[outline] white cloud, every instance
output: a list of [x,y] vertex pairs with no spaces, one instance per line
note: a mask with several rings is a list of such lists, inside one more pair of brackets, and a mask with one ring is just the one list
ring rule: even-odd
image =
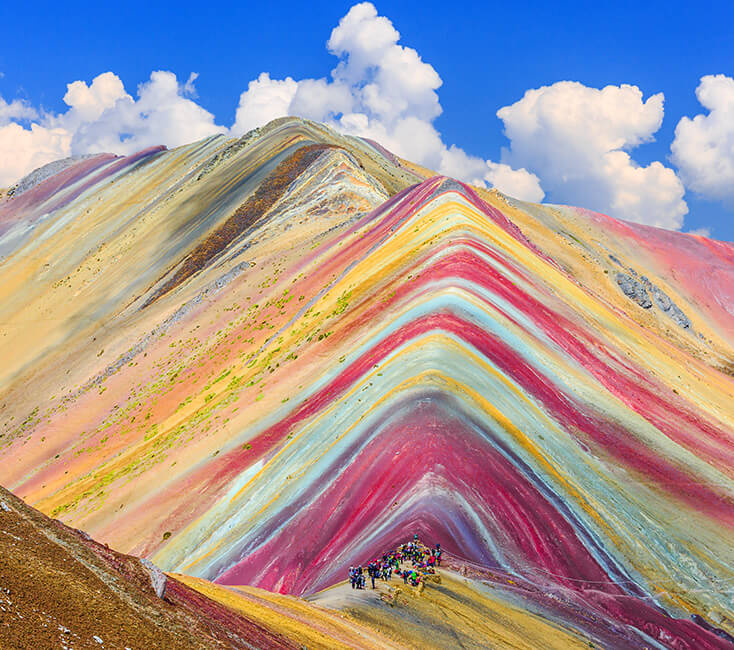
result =
[[182,95],[192,98],[196,98],[199,97],[194,84],[200,73],[195,72],[191,72],[186,82],[182,88]]
[[[497,111],[511,144],[498,162],[471,155],[456,145],[445,143],[434,123],[442,111],[438,91],[443,83],[436,70],[413,49],[400,44],[400,32],[368,1],[353,6],[332,31],[326,46],[337,62],[328,76],[316,79],[274,79],[263,71],[240,96],[234,123],[230,129],[215,123],[215,117],[196,102],[195,72],[182,84],[172,72],[156,71],[132,95],[113,72],[102,73],[90,82],[76,81],[68,85],[64,100],[69,109],[58,114],[42,113],[20,99],[7,102],[0,96],[0,186],[8,185],[37,166],[68,155],[106,151],[125,154],[152,145],[178,146],[218,132],[238,135],[280,116],[297,115],[326,123],[346,133],[370,137],[401,156],[472,184],[493,186],[516,198],[540,202],[548,189],[554,200],[581,205],[618,217],[670,228],[680,228],[687,210],[683,184],[674,171],[658,161],[640,166],[629,151],[651,140],[662,124],[664,96],[660,92],[645,99],[637,86],[624,85],[593,89],[576,82],[565,81],[527,91],[520,100]],[[696,94],[709,113],[679,122],[672,155],[689,187],[710,197],[734,198],[734,79],[720,75],[703,78]]]
[[491,185],[501,189],[505,194],[531,202],[541,202],[545,195],[539,184],[539,177],[523,168],[515,169],[506,164],[487,161],[488,171],[483,178]]
[[194,87],[192,80],[181,86],[172,72],[156,71],[151,74],[150,80],[138,86],[138,98],[134,99],[125,92],[119,79],[111,73],[98,89],[102,74],[87,88],[83,81],[71,98],[68,92],[64,99],[71,107],[69,111],[58,118],[58,123],[73,132],[72,153],[92,153],[106,151],[128,154],[148,146],[164,144],[170,147],[182,145],[217,133],[226,132],[225,128],[215,124],[213,115],[185,95]]
[[461,149],[453,145],[443,151],[439,167],[444,174],[457,178],[462,178],[475,185],[481,185],[488,184],[499,189],[510,196],[533,202],[540,202],[544,197],[544,193],[540,186],[538,177],[524,168],[515,169],[504,163],[497,163],[468,155]]
[[34,123],[27,129],[16,123],[11,123],[0,128],[0,187],[7,187],[30,171],[47,163],[68,156],[70,151],[71,135],[66,130],[54,128],[48,129]]
[[127,92],[120,78],[110,71],[99,75],[89,83],[79,80],[69,84],[63,99],[69,109],[59,114],[40,114],[23,101],[6,102],[0,97],[0,186],[7,185],[42,164],[71,155],[106,151],[124,154],[155,144],[178,146],[221,131],[238,135],[284,115],[297,115],[324,122],[346,133],[371,137],[399,155],[441,172],[481,186],[489,184],[520,199],[539,201],[545,196],[537,176],[527,170],[469,155],[455,145],[447,146],[433,123],[442,111],[437,91],[443,82],[434,68],[413,49],[399,44],[400,35],[387,17],[379,16],[373,4],[365,2],[353,6],[331,33],[326,47],[339,60],[328,78],[295,80],[290,77],[275,80],[265,71],[242,92],[232,129],[215,124],[214,116],[195,102],[195,72],[182,85],[171,72],[158,71],[137,88],[137,98]]
[[692,119],[684,116],[679,122],[675,131],[675,137],[671,147],[673,161],[679,169],[681,176],[687,187],[706,198],[730,201],[734,201],[734,79],[723,74],[703,76],[696,90],[696,95],[702,106],[709,110],[708,114],[698,114]]
[[661,92],[644,100],[640,89],[631,85],[608,86],[600,90],[584,86],[578,82],[562,81],[549,86],[528,90],[518,102],[500,109],[496,114],[504,122],[505,132],[511,143],[503,156],[504,162],[525,167],[538,175],[546,188],[561,200],[608,213],[615,217],[668,228],[680,228],[688,208],[683,199],[684,188],[674,171],[657,162],[644,166],[638,165],[626,151],[651,140],[662,123],[664,98]]
[[241,95],[233,133],[239,135],[276,117],[296,115],[324,122],[344,132],[372,138],[401,156],[443,173],[479,185],[490,184],[521,199],[540,201],[544,195],[537,177],[524,169],[516,170],[507,165],[472,157],[456,146],[447,146],[432,123],[442,111],[437,91],[442,82],[435,69],[423,61],[415,50],[399,44],[400,35],[387,17],[379,16],[372,3],[364,2],[352,7],[330,34],[327,47],[339,60],[329,79],[274,80],[264,71]]
[[312,119],[333,119],[336,115],[350,113],[354,104],[354,99],[349,87],[345,84],[329,83],[324,79],[306,79],[297,83],[297,89],[288,110],[293,114]]
[[298,83],[289,77],[284,80],[272,80],[267,72],[262,72],[257,79],[249,82],[248,88],[240,97],[234,124],[232,130],[235,135],[241,135],[252,129],[262,125],[274,118],[288,115],[288,110],[298,89]]
[[17,99],[9,103],[5,101],[0,95],[0,128],[14,121],[30,120],[37,117],[37,112],[25,101]]
[[685,230],[686,234],[696,235],[698,236],[707,237],[707,238],[711,236],[711,232],[709,228],[701,227],[702,228],[693,229],[686,231]]
[[[214,123],[214,116],[187,96],[194,92],[195,74],[182,86],[172,72],[155,71],[147,82],[140,84],[136,100],[126,92],[121,80],[111,72],[100,74],[89,85],[82,80],[69,83],[63,99],[69,108],[64,113],[40,115],[28,105],[17,100],[9,104],[0,97],[0,186],[7,186],[34,169],[51,161],[76,154],[106,152],[125,154],[153,145],[179,146],[227,129]],[[18,120],[34,120],[26,129]]]
[[63,98],[64,102],[72,109],[54,120],[70,129],[86,122],[92,122],[99,119],[105,111],[114,107],[118,100],[125,99],[132,101],[131,97],[127,94],[121,81],[113,72],[107,72],[97,76],[89,86],[83,81],[76,81],[67,85],[67,91]]

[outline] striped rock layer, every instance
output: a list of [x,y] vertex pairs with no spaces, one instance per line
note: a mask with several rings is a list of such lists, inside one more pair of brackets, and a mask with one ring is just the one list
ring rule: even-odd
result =
[[312,594],[343,579],[346,570],[418,533],[426,543],[440,542],[455,565],[547,622],[617,647],[731,647],[734,630],[734,245],[628,223],[572,207],[527,204],[432,174],[368,141],[342,136],[312,122],[284,118],[237,140],[215,137],[173,150],[151,149],[126,158],[104,155],[82,159],[0,204],[0,482],[39,509],[126,553],[149,557],[163,569],[228,585],[248,585],[293,595]]

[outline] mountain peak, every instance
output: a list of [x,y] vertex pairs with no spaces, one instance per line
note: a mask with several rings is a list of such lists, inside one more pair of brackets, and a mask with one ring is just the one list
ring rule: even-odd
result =
[[[152,148],[128,157],[99,156],[76,161],[0,205],[0,482],[39,510],[84,531],[119,551],[146,558],[216,599],[247,598],[262,604],[264,590],[297,596],[352,602],[367,622],[378,608],[402,601],[391,589],[379,603],[338,591],[350,568],[378,558],[413,534],[444,549],[452,564],[442,578],[461,602],[459,572],[475,575],[497,599],[513,598],[522,625],[567,630],[575,642],[631,647],[642,645],[728,647],[732,627],[726,582],[734,577],[725,559],[731,555],[734,331],[734,252],[729,244],[624,223],[579,208],[525,203],[433,173],[391,154],[381,146],[299,118],[283,118],[238,138],[213,137],[171,150]],[[425,624],[437,620],[411,591],[406,607]],[[406,645],[431,645],[428,633],[417,625]],[[439,591],[425,597],[437,607]]]

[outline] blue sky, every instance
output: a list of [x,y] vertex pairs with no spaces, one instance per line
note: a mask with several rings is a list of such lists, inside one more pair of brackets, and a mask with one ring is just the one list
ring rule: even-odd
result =
[[[534,151],[501,152],[510,145],[496,112],[519,101],[527,91],[570,79],[592,89],[627,84],[640,87],[644,100],[659,92],[665,96],[662,126],[654,131],[655,141],[625,148],[637,164],[645,166],[656,160],[676,171],[670,159],[670,148],[679,119],[707,113],[694,94],[703,75],[734,75],[734,48],[731,43],[734,3],[712,2],[694,7],[689,3],[662,2],[568,3],[475,3],[471,5],[425,2],[375,2],[377,13],[389,19],[400,34],[399,45],[411,48],[440,75],[442,85],[436,91],[443,112],[429,120],[448,145],[456,145],[472,156],[525,168],[537,174],[547,201],[575,203],[579,192],[547,179],[532,166]],[[274,79],[327,79],[337,60],[325,47],[331,32],[354,2],[228,3],[203,3],[130,2],[112,5],[101,3],[30,3],[21,11],[5,2],[0,7],[3,35],[0,47],[0,94],[7,103],[22,99],[38,113],[62,114],[69,107],[62,101],[68,83],[81,79],[89,85],[99,73],[113,71],[130,95],[157,70],[172,71],[182,84],[195,71],[196,103],[214,116],[217,125],[233,125],[240,95],[262,71]],[[734,241],[734,196],[712,191],[703,197],[686,186],[684,230],[708,228],[714,237]],[[26,129],[33,118],[17,118]]]

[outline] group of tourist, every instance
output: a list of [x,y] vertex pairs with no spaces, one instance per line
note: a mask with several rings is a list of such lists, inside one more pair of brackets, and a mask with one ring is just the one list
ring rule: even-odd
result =
[[426,574],[434,574],[436,567],[441,565],[442,551],[439,542],[432,549],[419,542],[418,535],[414,535],[413,541],[400,545],[397,549],[372,560],[364,566],[350,567],[348,576],[352,589],[364,589],[368,577],[371,582],[372,588],[376,588],[375,580],[391,581],[393,573],[403,578],[403,583],[418,586]]

